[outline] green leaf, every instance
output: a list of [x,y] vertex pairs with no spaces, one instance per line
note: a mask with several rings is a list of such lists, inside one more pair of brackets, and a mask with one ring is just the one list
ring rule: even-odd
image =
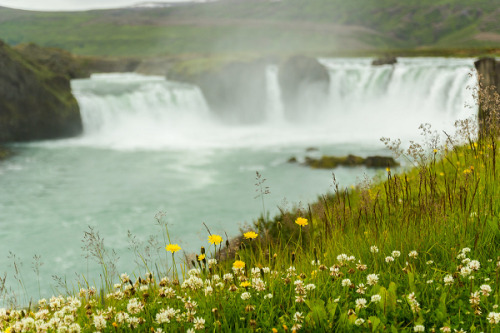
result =
[[413,272],[408,272],[408,277],[410,290],[413,292],[416,292],[415,277]]
[[378,317],[374,316],[372,316],[368,318],[371,321],[372,325],[372,332],[376,332],[378,327],[381,323],[381,321]]
[[440,297],[439,302],[438,308],[436,313],[437,315],[438,320],[443,321],[448,317],[446,303],[447,292],[443,292]]
[[330,299],[329,300],[327,306],[327,308],[330,318],[331,321],[333,322],[335,315],[337,307],[338,307],[338,303],[335,302]]
[[311,317],[316,324],[321,325],[321,321],[326,322],[328,318],[328,317],[327,313],[325,309],[325,305],[324,301],[320,299],[315,299],[317,300],[306,300],[305,302],[311,311],[310,313]]

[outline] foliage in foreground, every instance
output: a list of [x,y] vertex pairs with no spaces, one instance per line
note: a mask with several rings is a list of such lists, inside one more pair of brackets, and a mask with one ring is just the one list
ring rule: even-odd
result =
[[[398,141],[384,140],[394,152],[403,153],[416,167],[406,174],[394,175],[388,169],[386,181],[375,184],[364,183],[351,190],[336,188],[335,193],[304,209],[283,212],[271,222],[262,217],[245,233],[235,253],[221,247],[224,242],[221,236],[209,233],[207,242],[193,261],[196,267],[187,271],[189,263],[175,264],[180,248],[165,230],[167,254],[172,256],[172,264],[167,268],[168,276],[149,270],[146,275],[133,280],[126,274],[114,277],[103,263],[103,271],[106,281],[100,292],[88,285],[76,295],[54,297],[24,309],[0,309],[0,330],[7,332],[37,332],[198,331],[227,332],[231,331],[282,332],[316,331],[425,332],[498,332],[500,328],[500,249],[498,135],[487,135],[476,141],[472,141],[474,130],[465,121],[461,126],[462,138],[468,138],[466,145],[459,145],[449,136],[445,147],[438,147],[438,138],[426,126],[422,127],[428,146],[413,143],[406,152],[400,151]],[[258,174],[258,190],[263,203],[267,190]]]

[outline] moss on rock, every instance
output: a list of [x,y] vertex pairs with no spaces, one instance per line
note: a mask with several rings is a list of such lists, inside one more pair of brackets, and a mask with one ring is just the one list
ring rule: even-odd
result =
[[0,142],[19,141],[26,141],[57,138],[74,136],[80,134],[82,130],[82,123],[77,102],[72,94],[69,79],[65,74],[53,72],[43,65],[27,59],[0,40]]

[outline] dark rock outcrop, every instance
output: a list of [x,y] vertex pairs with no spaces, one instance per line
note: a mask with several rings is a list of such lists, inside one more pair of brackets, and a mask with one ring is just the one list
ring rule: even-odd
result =
[[281,89],[281,96],[285,110],[286,116],[291,119],[295,119],[299,118],[306,108],[311,107],[310,101],[321,103],[322,100],[326,100],[328,93],[330,81],[330,77],[327,68],[320,63],[314,58],[303,56],[293,56],[282,63],[279,69],[279,82]]
[[372,62],[372,66],[391,65],[393,65],[397,63],[397,58],[392,56],[386,56],[388,57],[377,58],[379,59],[374,59]]
[[493,58],[481,58],[474,63],[478,74],[479,84],[479,94],[478,92],[479,103],[478,120],[480,128],[480,133],[483,135],[492,130],[498,130],[500,127],[500,106],[498,103],[497,99],[500,94],[500,61],[497,61]]
[[56,73],[50,70],[45,66],[26,59],[20,54],[4,43],[0,41],[0,142],[15,141],[24,141],[68,137],[78,135],[82,130],[82,124],[78,104],[71,92],[69,77],[60,73]]
[[241,123],[258,123],[264,121],[265,115],[267,95],[266,82],[266,68],[267,64],[265,60],[258,60],[247,62],[231,62],[223,64],[205,64],[203,68],[194,69],[194,66],[186,66],[182,68],[172,68],[167,74],[167,78],[197,85],[202,91],[205,98],[213,113],[218,115],[224,120],[228,122]]

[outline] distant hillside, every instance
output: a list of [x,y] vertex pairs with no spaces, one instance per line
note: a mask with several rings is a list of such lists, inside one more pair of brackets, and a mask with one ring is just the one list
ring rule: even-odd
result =
[[446,48],[500,47],[500,7],[496,0],[424,0],[418,1],[378,0],[283,0],[279,1],[233,0],[160,8],[130,8],[81,12],[33,12],[0,8],[0,37],[12,45],[29,42],[33,42],[45,46],[59,47],[81,55],[140,56],[192,54],[285,54],[305,51],[315,54],[377,49]]

